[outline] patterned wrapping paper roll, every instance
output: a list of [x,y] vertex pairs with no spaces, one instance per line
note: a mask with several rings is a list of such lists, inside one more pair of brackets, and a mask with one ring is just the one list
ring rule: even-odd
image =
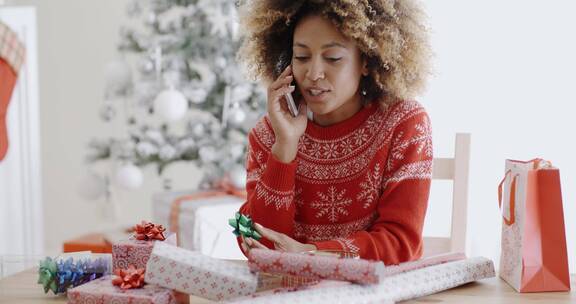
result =
[[150,283],[216,301],[254,294],[258,286],[258,277],[249,270],[248,266],[214,258],[195,252],[166,244],[162,242],[157,242],[148,261],[145,276],[145,282]]
[[295,290],[276,290],[272,292],[265,292],[256,294],[251,297],[238,298],[228,303],[235,303],[258,304],[260,303],[293,304],[315,303],[322,304],[345,303],[392,303],[421,297],[459,286],[471,282],[493,277],[495,276],[494,266],[491,260],[481,257],[476,257],[439,264],[401,273],[384,278],[380,283],[372,285],[361,285],[338,281],[323,281],[316,285],[308,286]]
[[353,282],[363,284],[373,284],[378,283],[384,272],[384,264],[380,262],[357,259],[349,259],[325,256],[320,256],[309,254],[280,252],[280,251],[261,249],[251,249],[249,256],[249,266],[252,271],[281,274],[319,279],[326,279]]

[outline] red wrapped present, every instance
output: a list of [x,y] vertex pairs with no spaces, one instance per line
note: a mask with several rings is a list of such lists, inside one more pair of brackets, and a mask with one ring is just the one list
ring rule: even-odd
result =
[[140,288],[123,289],[112,284],[113,276],[106,276],[75,288],[68,290],[68,304],[95,303],[110,303],[121,304],[138,303],[161,304],[177,304],[175,295],[172,290],[155,285],[147,284]]
[[158,241],[163,241],[169,244],[176,246],[177,242],[176,234],[172,233],[166,237],[163,235],[165,230],[162,225],[158,225],[143,221],[142,223],[135,226],[134,229],[134,234],[131,239],[125,240],[112,244],[113,271],[120,269],[126,269],[131,265],[137,268],[146,268],[146,264],[150,256],[155,242]]

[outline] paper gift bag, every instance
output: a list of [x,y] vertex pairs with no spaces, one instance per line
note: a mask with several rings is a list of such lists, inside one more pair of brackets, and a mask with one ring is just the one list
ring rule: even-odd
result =
[[564,291],[570,290],[569,273],[559,172],[557,168],[552,167],[550,163],[541,159],[525,161],[506,160],[505,176],[498,188],[498,196],[503,215],[500,268],[500,276],[518,292]]

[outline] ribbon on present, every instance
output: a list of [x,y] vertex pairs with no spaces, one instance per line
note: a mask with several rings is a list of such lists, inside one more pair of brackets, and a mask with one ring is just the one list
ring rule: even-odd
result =
[[234,229],[233,233],[237,236],[243,236],[246,238],[252,238],[256,240],[260,240],[261,236],[254,228],[254,224],[251,218],[236,211],[235,217],[229,220],[229,225],[233,227]]
[[39,271],[39,275],[38,284],[42,284],[45,294],[50,290],[56,295],[58,291],[57,276],[58,267],[55,261],[48,256],[46,259],[40,262]]
[[45,294],[50,290],[55,294],[65,293],[70,288],[75,287],[96,279],[110,273],[111,259],[102,257],[98,258],[89,258],[75,259],[71,256],[65,260],[61,259],[55,259],[48,257],[40,262],[38,284],[42,284]]
[[163,234],[166,229],[162,225],[158,225],[147,221],[142,221],[141,224],[137,224],[134,228],[134,235],[135,239],[147,241],[152,240],[158,240],[163,241],[167,238]]
[[141,268],[135,268],[132,264],[126,269],[117,269],[115,272],[116,277],[112,281],[112,285],[118,286],[122,289],[140,288],[144,286],[144,277],[145,269]]

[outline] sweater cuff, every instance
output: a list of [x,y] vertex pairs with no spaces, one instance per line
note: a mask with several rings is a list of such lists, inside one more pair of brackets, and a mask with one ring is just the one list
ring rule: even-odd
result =
[[289,163],[284,163],[275,158],[273,154],[270,153],[267,161],[266,168],[261,178],[264,184],[269,187],[279,191],[288,191],[293,190],[295,182],[295,178],[297,165],[297,160],[295,159]]
[[319,251],[326,250],[344,251],[345,250],[342,246],[340,242],[333,240],[326,240],[328,241],[311,242],[309,243],[315,245]]

